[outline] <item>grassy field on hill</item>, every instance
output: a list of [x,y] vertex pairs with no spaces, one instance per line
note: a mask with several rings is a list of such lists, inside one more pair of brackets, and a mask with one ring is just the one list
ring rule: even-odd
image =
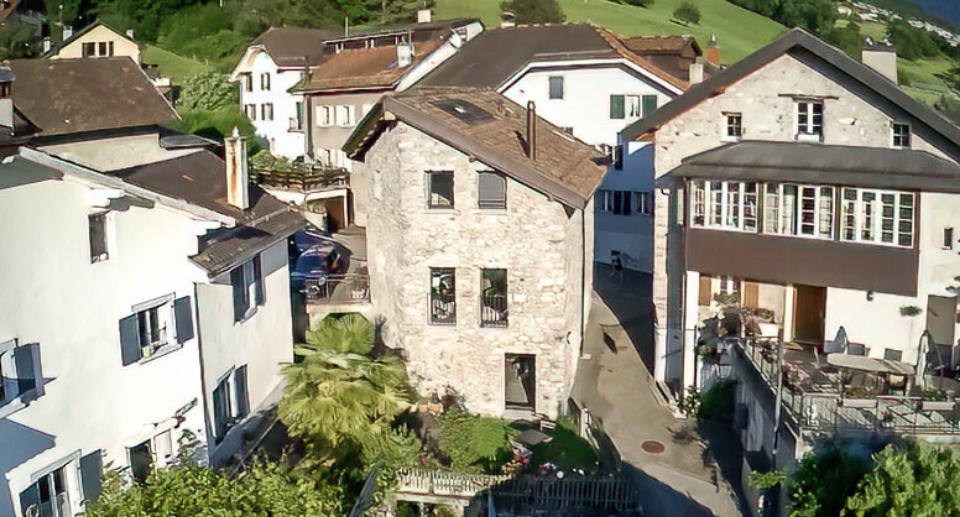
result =
[[181,84],[184,79],[192,75],[211,71],[212,67],[198,60],[176,54],[152,45],[145,45],[142,54],[142,59],[144,63],[157,65],[162,76],[171,78],[175,84]]
[[[734,5],[725,0],[700,0],[696,2],[702,15],[699,25],[685,26],[671,20],[673,11],[679,6],[682,0],[656,0],[653,6],[646,8],[618,4],[607,0],[558,0],[569,22],[591,22],[608,28],[624,36],[688,34],[696,37],[701,46],[705,46],[711,35],[716,34],[721,47],[722,60],[726,63],[737,61],[771,41],[787,29],[783,26],[767,18]],[[436,11],[437,19],[467,16],[480,18],[487,27],[498,27],[500,0],[437,0]]]

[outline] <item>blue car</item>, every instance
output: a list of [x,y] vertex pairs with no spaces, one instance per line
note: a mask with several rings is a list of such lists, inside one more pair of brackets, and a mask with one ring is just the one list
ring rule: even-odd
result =
[[296,260],[300,255],[309,249],[317,245],[328,246],[334,243],[333,239],[326,233],[312,225],[307,225],[307,227],[295,233],[290,239],[290,250],[292,260]]
[[304,250],[299,256],[291,273],[291,281],[293,288],[297,289],[309,298],[320,298],[327,297],[333,289],[331,275],[341,274],[344,268],[344,262],[336,244],[328,241],[323,244],[316,244]]

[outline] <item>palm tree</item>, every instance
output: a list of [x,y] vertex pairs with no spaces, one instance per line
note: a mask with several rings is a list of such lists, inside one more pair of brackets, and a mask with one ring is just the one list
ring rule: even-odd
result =
[[284,366],[283,373],[287,382],[277,414],[292,435],[303,439],[309,443],[323,446],[330,451],[353,445],[359,445],[369,438],[388,430],[396,417],[409,407],[411,392],[403,365],[394,353],[373,356],[374,326],[360,315],[350,315],[339,319],[325,319],[316,330],[307,333],[307,343],[298,347],[295,352],[303,361]]

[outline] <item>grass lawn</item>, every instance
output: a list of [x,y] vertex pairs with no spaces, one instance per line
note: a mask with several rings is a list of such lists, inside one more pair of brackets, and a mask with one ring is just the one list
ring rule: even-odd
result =
[[549,462],[554,463],[559,469],[568,473],[575,468],[581,468],[588,472],[593,472],[597,459],[595,453],[589,445],[577,435],[572,426],[572,420],[564,418],[559,421],[555,430],[552,434],[553,439],[550,443],[538,445],[532,448],[533,455],[531,463],[535,468],[544,463]]
[[[715,33],[720,43],[724,63],[733,63],[765,45],[785,31],[785,27],[769,19],[734,5],[725,0],[699,0],[697,4],[701,13],[700,25],[687,26],[671,21],[673,12],[683,0],[657,0],[650,9],[614,3],[608,0],[558,0],[569,22],[591,22],[608,28],[624,36],[682,34],[695,36],[701,46],[705,46],[711,35]],[[497,27],[499,23],[499,0],[437,0],[436,13],[438,18],[467,17],[479,17],[487,27]]]
[[195,74],[212,70],[210,66],[200,61],[173,53],[152,45],[146,45],[142,52],[142,59],[145,64],[157,64],[162,76],[171,78],[176,83],[181,83],[183,79]]

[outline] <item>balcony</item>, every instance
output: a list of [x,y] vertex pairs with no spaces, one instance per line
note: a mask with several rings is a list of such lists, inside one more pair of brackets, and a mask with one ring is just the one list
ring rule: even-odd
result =
[[506,328],[508,324],[507,296],[503,294],[484,294],[481,299],[481,326],[487,328]]
[[349,188],[349,175],[346,169],[338,167],[331,167],[323,165],[313,165],[302,164],[291,167],[254,168],[252,175],[257,183],[263,186],[306,193],[345,188]]

